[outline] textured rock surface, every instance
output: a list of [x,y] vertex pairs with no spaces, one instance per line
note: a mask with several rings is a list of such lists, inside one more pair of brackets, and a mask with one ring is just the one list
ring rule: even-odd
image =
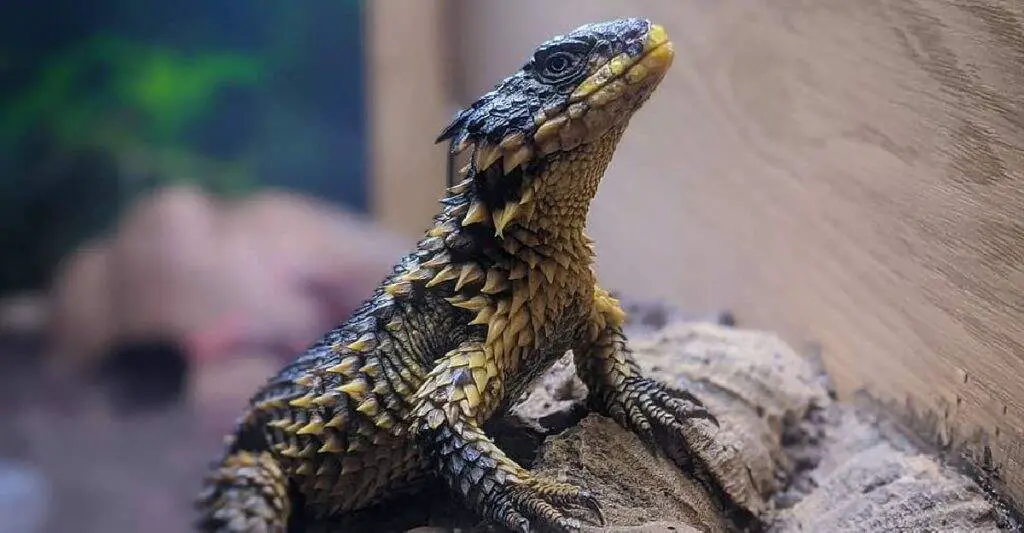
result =
[[[637,324],[630,330],[632,347],[642,365],[663,380],[684,386],[704,401],[719,418],[720,428],[698,419],[688,427],[690,442],[727,481],[727,490],[750,510],[768,520],[772,495],[784,489],[787,477],[797,468],[783,450],[784,432],[807,418],[810,412],[827,408],[832,403],[820,374],[813,364],[773,336],[705,323],[683,322],[654,313],[654,326]],[[724,531],[729,528],[702,489],[665,459],[652,456],[638,440],[603,417],[591,414],[577,426],[554,436],[546,443],[534,471],[587,486],[601,499],[608,523],[604,530],[618,532],[621,528],[670,523],[678,527],[691,526],[706,531]],[[525,417],[555,419],[554,411],[583,398],[586,389],[572,376],[572,366],[566,358],[545,377],[540,387],[529,396],[517,413]]]
[[818,466],[799,474],[790,493],[779,498],[780,508],[788,498],[793,505],[778,512],[772,531],[780,533],[815,531],[969,531],[974,532],[1021,531],[1000,506],[989,501],[977,485],[966,477],[945,468],[932,456],[915,451],[909,442],[894,434],[882,435],[871,417],[851,406],[837,404],[820,427],[822,438],[815,445],[804,449],[806,459]]
[[[719,325],[732,322],[730,316],[689,317],[656,305],[631,306],[630,344],[642,365],[666,381],[685,385],[719,416],[720,429],[699,420],[689,427],[690,439],[728,481],[730,494],[764,519],[771,533],[882,531],[1012,531],[1003,512],[969,479],[942,466],[935,458],[916,452],[909,442],[890,432],[879,431],[875,416],[856,406],[837,403],[831,397],[828,380],[814,358],[800,355],[774,335]],[[520,434],[533,427],[535,443],[548,434],[531,467],[534,472],[586,486],[600,498],[607,521],[605,527],[587,526],[587,531],[655,532],[728,531],[731,526],[717,511],[705,492],[666,460],[651,455],[637,439],[606,419],[580,410],[586,389],[574,376],[569,357],[557,363],[514,413],[521,418]],[[471,521],[443,516],[447,505],[429,512],[430,531],[478,531]],[[532,458],[529,438],[518,436],[515,453]]]

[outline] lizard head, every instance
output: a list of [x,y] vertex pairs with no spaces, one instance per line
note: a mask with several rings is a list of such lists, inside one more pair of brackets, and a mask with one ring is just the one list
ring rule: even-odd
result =
[[[513,205],[526,205],[539,193],[556,192],[589,201],[623,131],[633,114],[642,106],[661,81],[673,60],[673,48],[663,28],[643,18],[627,18],[585,25],[540,44],[519,70],[497,84],[493,89],[456,114],[436,141],[451,141],[451,157],[470,149],[470,162],[461,172],[468,179],[449,190],[458,194],[470,188],[483,205],[469,218],[493,219],[498,233],[515,218]],[[588,171],[554,172],[560,160],[577,159],[590,149]]]

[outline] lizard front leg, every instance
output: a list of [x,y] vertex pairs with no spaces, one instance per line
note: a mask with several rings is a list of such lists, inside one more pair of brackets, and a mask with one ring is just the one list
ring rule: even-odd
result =
[[564,532],[576,531],[581,527],[578,521],[563,514],[559,507],[579,505],[589,508],[600,517],[600,508],[591,494],[572,485],[536,477],[508,457],[481,428],[484,422],[499,405],[504,374],[498,358],[480,343],[468,342],[444,356],[428,376],[414,397],[414,418],[413,429],[423,450],[432,462],[433,471],[480,516],[493,521],[513,531],[522,532],[545,530]]
[[626,316],[618,302],[600,287],[595,287],[593,308],[585,340],[573,348],[577,376],[588,386],[588,407],[594,411],[611,418],[624,428],[633,432],[648,446],[663,453],[683,470],[695,476],[729,514],[737,514],[745,520],[750,518],[746,511],[734,503],[723,488],[724,484],[693,450],[685,437],[685,425],[690,420],[698,418],[708,420],[718,426],[717,420],[699,399],[682,388],[671,386],[645,375],[627,346],[622,327]]

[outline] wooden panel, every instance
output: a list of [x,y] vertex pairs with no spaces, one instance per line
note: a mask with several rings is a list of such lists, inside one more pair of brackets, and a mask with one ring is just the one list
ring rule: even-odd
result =
[[616,16],[648,16],[665,24],[680,53],[663,87],[632,123],[592,210],[591,232],[598,242],[599,272],[606,285],[638,297],[667,297],[691,309],[734,308],[744,325],[779,330],[795,344],[818,340],[843,396],[862,386],[881,399],[936,416],[940,441],[967,439],[975,453],[990,445],[992,461],[1018,501],[1024,498],[1024,214],[1024,4],[995,0],[879,0],[802,2],[798,0],[636,1],[524,1],[462,4],[466,82],[460,93],[468,99],[522,63],[536,41],[586,22]]
[[374,218],[386,228],[416,237],[427,228],[438,207],[437,201],[443,192],[446,161],[443,145],[436,145],[432,142],[450,118],[453,110],[447,81],[450,77],[445,52],[448,48],[444,28],[445,1],[437,0],[375,0],[365,3],[369,69],[367,102],[370,128],[371,208]]

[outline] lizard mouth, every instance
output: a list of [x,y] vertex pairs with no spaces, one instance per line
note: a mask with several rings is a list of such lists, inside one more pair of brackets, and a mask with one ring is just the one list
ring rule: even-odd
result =
[[673,46],[662,26],[653,24],[646,35],[641,52],[633,57],[623,52],[605,63],[579,85],[569,98],[570,105],[585,101],[594,106],[601,107],[618,96],[617,92],[624,91],[625,86],[613,91],[616,80],[625,85],[653,84],[659,82],[671,64],[674,56]]

